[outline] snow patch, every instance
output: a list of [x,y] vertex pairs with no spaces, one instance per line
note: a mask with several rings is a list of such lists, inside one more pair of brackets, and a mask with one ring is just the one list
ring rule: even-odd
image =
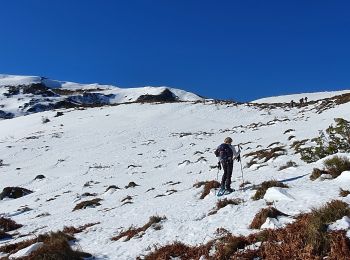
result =
[[33,252],[37,250],[45,244],[42,242],[37,242],[25,248],[20,250],[14,254],[10,255],[9,258],[10,259],[15,259],[24,257],[28,256]]
[[293,201],[296,199],[293,196],[288,193],[286,188],[274,187],[272,187],[267,190],[265,195],[264,198],[267,201],[278,201],[282,200]]
[[348,216],[344,216],[342,219],[338,220],[332,224],[330,225],[329,225],[328,229],[331,230],[345,230],[350,229],[350,218]]

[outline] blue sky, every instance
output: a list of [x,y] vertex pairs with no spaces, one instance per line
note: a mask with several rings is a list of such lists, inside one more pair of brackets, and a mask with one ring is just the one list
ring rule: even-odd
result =
[[350,1],[254,1],[158,0],[132,0],[128,1],[108,0],[55,1],[23,0],[1,1],[0,16],[0,74],[40,75],[56,79],[86,83],[96,82],[116,85],[122,87],[132,87],[148,85],[164,85],[184,89],[208,97],[246,101],[261,97],[293,93],[346,89],[350,89]]

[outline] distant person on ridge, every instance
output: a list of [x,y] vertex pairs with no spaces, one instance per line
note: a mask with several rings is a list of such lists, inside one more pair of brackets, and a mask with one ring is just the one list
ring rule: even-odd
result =
[[225,192],[230,193],[234,191],[231,187],[231,181],[233,166],[233,160],[241,161],[240,160],[240,149],[236,150],[236,149],[232,144],[232,138],[229,137],[225,138],[224,143],[219,146],[218,147],[215,152],[215,155],[219,158],[218,167],[220,171],[222,166],[224,173],[222,177],[222,178],[220,190],[218,194],[218,196],[224,195]]

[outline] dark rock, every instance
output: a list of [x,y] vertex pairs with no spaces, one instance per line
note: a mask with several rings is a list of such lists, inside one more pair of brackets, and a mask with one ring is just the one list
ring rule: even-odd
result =
[[22,197],[31,193],[32,193],[32,191],[24,188],[18,187],[5,187],[0,195],[0,200],[2,200],[5,198],[11,198],[16,199]]
[[135,101],[138,102],[174,102],[178,101],[178,97],[168,89],[167,88],[159,94],[157,95],[152,95],[146,94],[147,95],[142,95]]
[[106,192],[110,189],[117,189],[115,190],[120,189],[119,187],[115,185],[112,185],[108,187],[105,192]]
[[44,175],[37,175],[34,180],[40,180],[46,178]]
[[62,112],[57,112],[55,116],[53,117],[59,117],[64,115],[64,113]]
[[133,188],[137,186],[140,186],[134,182],[130,182],[126,187],[125,185],[126,190],[128,188]]
[[50,97],[59,96],[50,89],[44,85],[40,83],[35,83],[37,84],[33,84],[23,87],[23,94],[27,94],[40,95],[44,97]]
[[10,112],[6,112],[2,110],[0,110],[0,118],[5,119],[11,119],[15,116],[14,114]]

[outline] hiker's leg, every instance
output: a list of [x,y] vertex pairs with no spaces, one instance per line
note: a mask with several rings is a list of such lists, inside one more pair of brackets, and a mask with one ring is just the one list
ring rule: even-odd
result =
[[231,180],[233,168],[233,160],[231,160],[227,162],[227,168],[226,166],[227,170],[226,183],[226,189],[232,188],[231,187]]
[[221,188],[225,188],[225,184],[227,179],[227,174],[228,170],[227,163],[224,161],[221,162],[222,166],[222,167],[224,171],[224,175],[223,173],[221,184]]

